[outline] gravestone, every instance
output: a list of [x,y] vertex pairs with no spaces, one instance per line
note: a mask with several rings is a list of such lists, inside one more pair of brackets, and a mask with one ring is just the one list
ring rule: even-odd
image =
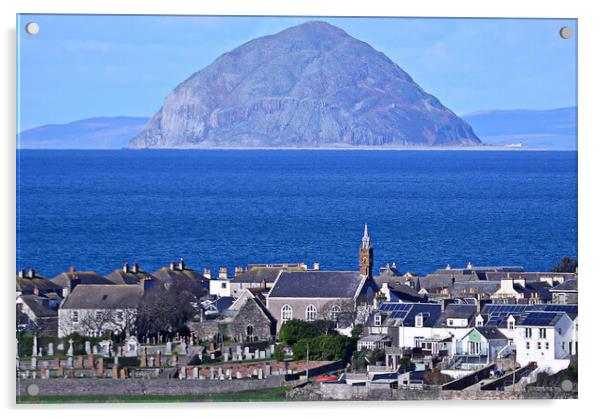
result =
[[119,358],[118,356],[114,356],[114,360],[113,361],[115,365],[119,365]]
[[185,366],[181,366],[179,376],[180,380],[185,379],[186,377],[186,368]]
[[159,350],[156,355],[156,367],[161,367],[162,365],[161,351]]
[[260,380],[264,379],[263,378],[263,369],[259,368],[257,374],[257,378]]
[[210,376],[211,380],[214,380],[215,378],[215,372],[213,367],[211,367],[210,370]]
[[147,361],[146,354],[145,356],[144,354],[140,356],[140,367],[147,367]]
[[85,353],[89,355],[90,354],[92,354],[92,351],[90,341],[85,341]]
[[229,367],[226,371],[226,377],[228,380],[232,380],[232,369],[230,368]]
[[139,355],[140,344],[139,343],[138,339],[134,336],[130,336],[127,340],[125,344],[124,351],[124,355],[127,357],[135,357]]
[[87,362],[88,366],[86,366],[90,369],[93,369],[94,367],[94,358],[93,354],[89,354],[87,357]]
[[182,355],[186,355],[187,353],[187,346],[185,341],[182,341],[178,346],[178,353]]
[[149,356],[148,363],[148,367],[154,367],[155,365],[155,358],[151,356],[150,358]]
[[259,360],[259,351],[257,348],[254,352],[254,356],[253,358],[257,360],[258,358]]
[[244,352],[245,356],[249,354],[250,352],[249,347],[247,346],[244,347]]
[[111,375],[112,379],[118,379],[119,377],[119,368],[118,364],[115,363],[112,367],[111,371]]
[[71,356],[67,358],[67,367],[69,368],[73,368],[74,364],[73,360],[73,356],[72,358]]
[[173,342],[169,341],[166,343],[165,354],[167,355],[171,355],[172,353],[172,343]]
[[242,375],[240,371],[237,371],[236,374],[236,379],[238,380],[242,379]]
[[120,378],[122,379],[126,379],[128,377],[127,370],[126,368],[121,368],[120,371]]
[[105,370],[104,365],[104,358],[100,358],[98,361],[98,365],[97,374],[98,377],[104,377]]
[[31,359],[31,369],[34,369],[34,371],[37,367],[37,357],[33,356]]
[[259,353],[259,358],[261,359],[265,359],[266,357],[266,352],[262,350]]
[[230,357],[229,353],[225,352],[223,356],[224,356],[224,362],[228,362],[229,360],[229,355]]
[[271,376],[271,366],[270,364],[266,364],[265,367],[265,375],[266,377]]
[[53,356],[54,354],[54,345],[51,341],[50,343],[48,343],[47,353],[49,356]]
[[112,353],[112,341],[110,340],[104,340],[99,343],[99,351],[102,355],[106,357],[110,357]]
[[84,368],[84,363],[83,356],[79,355],[81,356],[78,356],[76,361],[75,368],[80,369]]
[[34,335],[33,339],[32,348],[32,355],[35,356],[38,354],[38,348],[37,339],[37,335]]
[[178,362],[178,355],[176,354],[172,354],[171,361],[171,366],[176,366]]
[[55,357],[53,360],[52,367],[56,369],[60,367],[60,359],[59,357]]
[[198,379],[199,377],[199,371],[198,367],[194,367],[193,370],[193,379]]
[[59,342],[56,347],[57,351],[62,352],[64,352],[65,348],[64,350],[64,344],[63,342]]
[[69,356],[73,356],[74,352],[73,344],[73,340],[71,338],[69,341],[69,346],[67,351],[67,355]]

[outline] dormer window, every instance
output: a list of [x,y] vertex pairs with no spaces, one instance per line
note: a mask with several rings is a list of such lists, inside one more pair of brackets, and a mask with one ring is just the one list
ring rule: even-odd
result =
[[515,328],[515,324],[514,320],[508,320],[507,327],[509,330],[513,330]]
[[482,317],[478,317],[476,320],[476,327],[483,327],[484,323],[483,319]]
[[415,316],[415,327],[423,327],[423,315],[421,314],[419,314]]
[[381,321],[382,319],[380,313],[376,313],[374,317],[374,322],[375,326],[381,326]]

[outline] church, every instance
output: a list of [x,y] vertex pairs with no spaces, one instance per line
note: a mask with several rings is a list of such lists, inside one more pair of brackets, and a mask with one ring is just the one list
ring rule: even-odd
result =
[[372,277],[373,263],[373,251],[366,224],[359,252],[359,271],[335,271],[319,270],[297,271],[281,271],[266,298],[266,304],[268,309],[277,322],[277,330],[289,320],[296,319],[308,321],[323,320],[331,320],[337,322],[337,327],[346,328],[354,324],[361,307],[371,305],[375,294],[378,292],[378,287]]

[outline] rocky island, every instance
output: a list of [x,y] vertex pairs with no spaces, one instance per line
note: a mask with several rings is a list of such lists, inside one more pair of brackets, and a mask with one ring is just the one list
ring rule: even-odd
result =
[[372,147],[461,147],[483,145],[469,124],[456,115],[435,97],[427,93],[403,70],[385,55],[366,43],[354,38],[341,29],[325,22],[313,21],[289,28],[274,35],[254,39],[219,57],[212,63],[183,82],[168,94],[163,105],[140,132],[129,143],[129,148],[337,148]]

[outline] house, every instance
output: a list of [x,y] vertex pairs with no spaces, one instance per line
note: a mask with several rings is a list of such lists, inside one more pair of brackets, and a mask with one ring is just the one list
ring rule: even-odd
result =
[[456,355],[461,356],[477,358],[483,366],[494,362],[500,352],[508,343],[507,337],[496,328],[474,327],[457,341]]
[[371,350],[381,350],[391,345],[391,339],[388,335],[376,334],[371,334],[360,338],[357,343],[357,351],[364,349]]
[[554,304],[574,304],[578,303],[578,279],[570,279],[549,289],[552,296],[552,300]]
[[134,327],[138,310],[138,306],[145,292],[149,289],[148,280],[141,280],[139,284],[103,285],[94,285],[76,286],[73,290],[62,302],[59,308],[58,321],[58,336],[63,337],[76,332],[81,335],[98,336],[108,331],[118,333],[131,331]]
[[309,269],[306,263],[281,263],[277,264],[249,264],[245,270],[239,267],[235,268],[235,274],[230,283],[232,295],[236,297],[245,289],[270,289],[273,285],[281,270],[292,271],[303,271],[312,270],[316,271],[320,269],[320,263],[314,263],[313,269]]
[[491,281],[500,281],[503,279],[508,278],[521,279],[529,283],[534,282],[545,282],[552,286],[563,283],[564,281],[574,279],[577,277],[577,273],[542,272],[526,272],[522,271],[518,272],[506,271],[487,271],[484,280]]
[[441,314],[441,305],[432,303],[389,303],[385,302],[380,305],[379,309],[370,314],[365,325],[365,334],[380,334],[390,336],[394,346],[407,348],[422,347],[421,342],[426,338],[431,338],[435,336],[432,328]]
[[[522,278],[507,277],[499,281],[499,289],[491,295],[491,299],[496,300],[502,300],[508,303],[529,303],[533,304],[546,303],[552,300],[551,295],[549,291],[551,287],[546,281],[534,282],[528,282]],[[490,281],[489,283],[494,283]]]
[[359,272],[353,271],[325,271],[319,270],[297,271],[281,271],[266,298],[268,311],[278,320],[278,331],[282,324],[292,319],[298,319],[308,321],[314,321],[320,319],[329,319],[337,322],[338,327],[343,328],[350,327],[355,321],[356,312],[361,316],[367,313],[376,293],[379,289],[372,277],[373,257],[373,251],[366,224],[359,252]]
[[38,275],[34,269],[29,269],[26,274],[25,269],[20,269],[16,278],[16,297],[23,295],[45,295],[51,293],[62,295],[62,291],[61,287],[43,277]]
[[225,338],[231,338],[241,342],[249,342],[273,340],[276,332],[276,321],[257,296],[247,289],[239,298],[225,297],[219,298],[208,305],[199,322],[190,322],[186,325],[200,340],[210,340],[221,343]]
[[380,292],[384,297],[387,302],[426,302],[426,297],[408,285],[404,284],[394,284],[385,282],[381,284]]
[[59,274],[52,279],[50,281],[62,289],[62,296],[65,297],[78,285],[88,285],[92,284],[97,285],[110,285],[114,283],[105,277],[93,271],[76,271],[72,265],[68,272],[64,272]]
[[134,285],[138,284],[144,279],[147,283],[147,287],[149,284],[151,285],[156,282],[156,279],[148,273],[144,271],[139,267],[138,263],[136,263],[130,268],[129,263],[125,263],[122,269],[117,269],[112,272],[105,277],[114,284],[121,284]]
[[[17,328],[27,329],[44,332],[57,333],[58,317],[57,309],[59,300],[53,300],[43,295],[27,294],[23,294],[16,298],[16,305],[18,316]],[[20,316],[22,319],[18,320]]]
[[571,355],[571,351],[576,344],[573,322],[567,313],[546,311],[531,311],[517,319],[515,340],[516,350],[516,360],[522,367],[534,361],[540,370],[547,370],[552,374],[568,367]]
[[209,283],[209,294],[213,296],[220,297],[232,297],[231,277],[228,277],[228,269],[225,267],[220,267],[218,277],[210,278]]
[[177,283],[189,284],[199,289],[208,290],[209,284],[209,280],[205,278],[205,276],[186,266],[184,260],[180,259],[178,263],[174,262],[170,263],[169,267],[164,267],[154,272],[151,276],[153,277],[166,288],[167,288]]

